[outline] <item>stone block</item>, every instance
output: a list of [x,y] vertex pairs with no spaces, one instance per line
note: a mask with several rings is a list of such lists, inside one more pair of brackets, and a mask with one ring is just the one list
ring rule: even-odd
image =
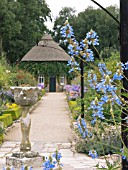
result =
[[28,158],[24,157],[24,158],[8,157],[6,157],[6,165],[11,166],[13,166],[15,168],[20,168],[22,164],[23,165],[26,165],[34,167],[32,168],[36,167],[40,167],[42,165],[43,161],[43,157]]

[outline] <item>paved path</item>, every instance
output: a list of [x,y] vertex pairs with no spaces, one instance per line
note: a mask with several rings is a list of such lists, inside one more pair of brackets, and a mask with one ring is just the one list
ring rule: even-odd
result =
[[[66,101],[65,94],[63,93],[49,93],[45,95],[32,112],[31,115],[31,123],[30,140],[33,142],[49,143],[50,142],[68,142],[72,140],[72,131],[70,127],[70,123],[68,107]],[[11,133],[10,131],[6,137],[5,135],[5,140],[10,141],[21,141],[21,137],[20,124],[16,124],[14,129],[13,127],[11,131]]]
[[[99,161],[98,159],[94,160],[93,160],[89,157],[83,154],[74,153],[72,150],[73,142],[73,131],[70,127],[70,121],[68,108],[66,100],[66,97],[64,93],[48,93],[38,103],[34,109],[31,114],[31,122],[32,122],[30,135],[30,139],[32,146],[32,150],[37,151],[43,156],[48,156],[49,154],[54,152],[56,148],[59,148],[62,155],[63,170],[91,170],[95,169],[94,167]],[[4,165],[5,167],[5,158],[6,156],[10,156],[12,152],[20,151],[19,150],[20,144],[21,139],[20,124],[19,122],[13,124],[13,127],[10,128],[10,130],[5,137],[5,141],[4,143],[0,148],[0,167],[1,169]],[[38,166],[39,167],[35,166],[34,170],[41,170],[42,168]],[[104,164],[104,160],[100,160],[101,164]]]

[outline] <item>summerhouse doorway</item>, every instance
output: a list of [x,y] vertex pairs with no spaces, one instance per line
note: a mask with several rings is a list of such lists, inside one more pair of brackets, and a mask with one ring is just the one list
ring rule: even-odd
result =
[[49,87],[49,92],[56,92],[56,78],[57,77],[53,76],[51,78],[50,76]]

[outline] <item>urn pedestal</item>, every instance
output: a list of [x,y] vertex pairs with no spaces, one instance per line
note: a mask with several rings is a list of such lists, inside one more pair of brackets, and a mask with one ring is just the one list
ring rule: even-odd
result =
[[22,164],[26,164],[29,166],[37,164],[37,162],[40,163],[42,159],[42,157],[36,152],[31,151],[31,144],[29,138],[30,131],[31,125],[31,121],[29,113],[30,108],[36,103],[37,103],[38,99],[39,90],[38,87],[11,87],[12,92],[13,91],[15,103],[21,106],[22,108],[21,126],[22,139],[20,145],[20,151],[15,153],[13,153],[11,157],[6,157],[6,165],[13,166],[19,168]]
[[32,150],[31,149],[31,144],[29,140],[30,129],[31,125],[31,121],[30,117],[29,112],[28,112],[31,106],[35,104],[38,100],[38,88],[36,87],[16,87],[12,90],[14,90],[14,97],[15,103],[22,106],[22,111],[21,124],[22,140],[20,146],[20,151],[24,152]]
[[21,122],[21,126],[22,140],[20,144],[20,151],[24,152],[32,150],[31,149],[31,144],[29,138],[31,123],[31,121],[30,116],[28,111],[28,107],[22,107],[22,111],[23,109],[22,113]]

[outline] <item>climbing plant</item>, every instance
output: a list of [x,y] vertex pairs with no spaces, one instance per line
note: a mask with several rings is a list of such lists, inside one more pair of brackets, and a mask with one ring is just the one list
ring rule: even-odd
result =
[[70,75],[68,72],[70,68],[67,66],[67,62],[51,61],[47,62],[49,61],[45,62],[36,62],[31,61],[27,62],[22,62],[20,65],[20,67],[26,70],[35,75],[36,78],[39,74],[45,76],[43,77],[48,77],[53,76],[53,75],[58,77],[61,76],[65,76],[63,75],[67,76],[68,82],[70,82],[70,81],[74,76],[75,75]]

